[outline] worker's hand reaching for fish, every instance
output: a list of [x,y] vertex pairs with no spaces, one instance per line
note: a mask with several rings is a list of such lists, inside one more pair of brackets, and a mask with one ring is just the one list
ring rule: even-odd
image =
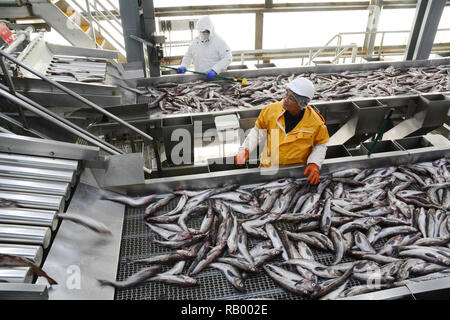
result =
[[309,175],[307,179],[308,180],[310,184],[315,185],[319,182],[319,168],[316,164],[312,163],[311,163],[307,165],[305,170],[304,173],[305,177],[309,171]]
[[234,162],[235,160],[235,165],[240,166],[244,166],[247,161],[248,161],[249,157],[249,153],[247,149],[241,149],[235,157]]

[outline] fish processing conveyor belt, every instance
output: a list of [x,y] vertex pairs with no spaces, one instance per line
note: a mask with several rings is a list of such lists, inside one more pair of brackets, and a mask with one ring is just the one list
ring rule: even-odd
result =
[[[0,152],[0,255],[10,255],[28,259],[40,268],[44,263],[59,225],[58,213],[63,213],[72,196],[72,191],[76,187],[81,168],[81,161],[45,156],[34,156],[24,152],[28,148],[32,153],[32,147],[21,148],[24,153]],[[47,286],[36,284],[36,275],[32,266],[11,267],[0,261],[0,298],[17,298],[38,299],[47,298]],[[20,149],[20,141],[14,143],[15,146],[10,146],[2,140],[2,151]],[[11,135],[12,139],[19,136]]]
[[[292,294],[278,285],[263,271],[256,274],[249,273],[244,277],[245,285],[245,292],[238,292],[221,272],[213,268],[207,268],[194,276],[199,285],[184,287],[151,280],[133,288],[116,289],[115,299],[123,300],[167,299],[171,300],[208,299],[213,300],[242,299],[303,299],[303,297]],[[158,193],[160,199],[167,198],[172,190],[182,190],[203,189],[238,183],[241,189],[250,190],[259,184],[284,177],[298,178],[303,169],[297,166],[281,168],[272,175],[261,175],[260,169],[243,169],[238,172],[218,172],[188,176],[147,180],[146,187],[138,186],[127,188],[128,194],[134,196]],[[143,220],[145,213],[145,207],[128,207],[125,215],[117,281],[124,281],[146,266],[131,261],[152,257],[174,251],[154,241],[162,238],[150,230]],[[450,155],[450,142],[440,135],[442,145],[398,151],[391,151],[375,154],[370,158],[365,155],[350,158],[326,159],[320,173],[324,176],[334,172],[352,168],[362,169],[404,165],[435,160],[446,157],[448,162]],[[351,297],[351,299],[412,299],[413,294],[418,298],[422,294],[444,289],[450,290],[450,273],[440,275],[441,278],[414,282]],[[327,266],[333,265],[334,253],[311,248],[315,261]],[[159,210],[156,216],[166,213],[176,208],[179,198],[172,198],[172,200]],[[199,229],[202,222],[202,217],[189,219],[188,228]],[[289,231],[294,231],[292,224],[282,221],[274,221],[273,225]],[[351,278],[346,287],[348,289],[364,284],[361,280]],[[376,241],[372,247],[379,250],[386,242],[387,238]],[[417,182],[410,185],[408,189],[421,191],[422,187]],[[352,256],[346,254],[340,263],[356,261]],[[258,241],[249,235],[248,244],[250,250]],[[161,272],[169,270],[173,266],[164,265]],[[333,191],[337,182],[332,182],[328,187]],[[283,260],[279,257],[272,262],[276,263]],[[400,185],[397,179],[392,187]]]

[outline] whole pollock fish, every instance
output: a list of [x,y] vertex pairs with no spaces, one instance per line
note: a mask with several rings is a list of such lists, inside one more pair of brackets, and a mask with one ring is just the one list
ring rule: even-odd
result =
[[241,258],[225,257],[221,257],[216,259],[218,260],[216,261],[228,264],[238,268],[239,269],[246,272],[258,272],[258,270],[256,266],[252,264]]
[[376,241],[385,237],[396,235],[398,234],[413,233],[418,231],[417,229],[409,226],[399,226],[395,227],[392,227],[386,228],[381,231],[376,235],[374,241],[371,243],[375,243]]
[[257,207],[253,207],[249,205],[239,204],[240,203],[225,202],[225,204],[233,210],[233,211],[248,215],[260,215],[265,213],[262,209]]
[[313,213],[317,210],[319,205],[320,195],[319,193],[312,193],[309,198],[305,201],[300,210],[300,214],[304,214]]
[[311,298],[318,298],[324,296],[339,287],[344,283],[346,282],[348,278],[352,275],[353,271],[353,268],[348,269],[343,275],[335,279],[330,280],[318,285],[318,289],[314,291],[311,295]]
[[175,261],[188,259],[192,258],[196,255],[193,251],[189,250],[177,250],[176,252],[167,254],[163,254],[147,258],[130,260],[132,261],[130,262],[137,263],[144,263],[155,264],[166,263]]
[[[279,235],[284,247],[286,250],[288,254],[289,259],[294,259],[299,258],[301,259],[302,257],[288,237],[284,230],[280,229],[279,228],[278,233]],[[296,265],[296,269],[298,273],[299,274],[304,278],[312,281],[317,282],[317,278],[313,273],[308,270],[305,269],[300,266]]]
[[340,296],[343,297],[349,297],[357,295],[359,295],[372,292],[378,290],[391,288],[395,285],[391,283],[385,283],[383,284],[379,283],[373,284],[368,284],[356,286],[349,288],[343,292]]
[[137,207],[141,206],[146,205],[154,201],[157,195],[153,194],[148,196],[140,197],[136,198],[124,196],[110,196],[103,194],[100,199],[103,200],[107,200],[124,204],[128,205],[132,207]]
[[209,236],[206,241],[203,244],[199,243],[201,245],[197,252],[196,256],[192,262],[189,266],[186,273],[188,274],[186,275],[191,275],[193,271],[200,261],[202,261],[211,248],[210,249],[211,244]]
[[329,293],[320,297],[320,300],[334,300],[340,297],[347,286],[349,282],[349,280],[347,280],[344,282],[333,291],[332,291]]
[[265,228],[269,238],[272,242],[274,248],[276,248],[280,247],[283,249],[282,256],[284,260],[288,260],[289,258],[289,254],[288,256],[287,250],[284,246],[279,235],[277,231],[273,225],[269,223],[265,224]]
[[284,179],[279,179],[275,181],[270,182],[265,184],[263,184],[254,188],[253,189],[252,191],[271,188],[281,188],[286,186],[294,181],[294,179],[290,178],[282,178]]
[[272,260],[273,259],[282,253],[283,249],[281,247],[279,248],[273,248],[264,252],[264,253],[255,257],[254,258],[254,266],[258,268],[268,261]]
[[237,243],[238,249],[240,253],[244,258],[246,260],[251,264],[255,264],[252,256],[249,251],[248,247],[248,243],[247,234],[242,228],[240,228],[238,234]]
[[163,207],[165,206],[172,200],[177,196],[173,194],[169,196],[158,201],[158,202],[150,204],[145,210],[145,212],[144,219],[145,219],[152,215]]
[[104,224],[94,219],[87,216],[83,216],[76,214],[71,213],[69,214],[58,213],[56,215],[58,218],[70,221],[80,225],[96,232],[96,233],[109,235],[112,236],[112,231]]
[[364,234],[359,231],[355,231],[354,234],[354,241],[357,247],[362,251],[375,254],[376,252],[374,248],[372,246],[370,242]]
[[140,271],[132,275],[124,281],[113,281],[98,279],[97,280],[101,286],[110,286],[116,289],[124,289],[134,287],[145,282],[156,274],[161,270],[161,265],[157,265],[144,268],[140,270]]
[[320,221],[320,228],[323,234],[328,235],[330,230],[331,224],[331,199],[328,199],[325,203],[324,207]]
[[245,290],[245,287],[244,282],[239,271],[234,266],[224,263],[214,262],[216,263],[211,263],[210,262],[209,267],[215,268],[223,272],[228,281],[238,290],[242,292],[246,291]]
[[30,267],[37,276],[41,276],[45,278],[46,278],[50,285],[53,285],[58,284],[55,280],[48,276],[46,272],[43,270],[37,265],[30,260],[26,258],[21,257],[14,255],[4,254],[0,254],[0,267]]
[[[346,232],[352,231],[356,229],[361,229],[366,230],[370,228],[372,226],[382,221],[379,217],[369,217],[367,218],[360,218],[353,221],[345,224],[339,227],[339,231],[343,234],[348,233]],[[379,234],[377,234],[376,238]]]
[[310,296],[310,294],[316,290],[316,284],[313,282],[303,278],[295,273],[288,271],[274,265],[267,264],[262,267],[268,275],[278,284],[282,287],[296,295],[305,296]]
[[172,248],[179,248],[186,247],[199,241],[200,241],[206,237],[206,234],[201,234],[199,235],[194,235],[190,238],[185,240],[175,241],[162,241],[154,239],[153,242]]
[[333,243],[333,245],[335,249],[335,257],[333,263],[333,265],[339,264],[343,257],[345,253],[345,240],[343,236],[337,228],[331,227],[330,230],[330,236]]
[[305,202],[311,195],[312,194],[308,192],[300,196],[296,203],[294,208],[292,212],[295,214],[296,213],[300,210]]
[[152,281],[161,282],[169,284],[173,284],[183,286],[191,286],[198,285],[198,280],[195,279],[185,275],[179,275],[163,274],[159,274],[155,276],[148,279],[147,281]]
[[362,169],[352,168],[350,169],[343,170],[336,172],[332,173],[332,177],[335,178],[346,178],[355,176],[362,172]]
[[247,195],[246,194],[235,191],[233,192],[227,192],[215,195],[210,197],[212,199],[218,199],[235,202],[244,203],[248,202],[252,200],[252,198]]
[[293,239],[302,241],[314,247],[324,251],[328,251],[328,247],[316,238],[308,235],[302,232],[303,233],[295,233],[287,231],[286,230],[286,234]]
[[330,267],[328,267],[322,264],[312,260],[300,259],[289,259],[279,264],[282,265],[298,265],[310,271],[319,277],[324,278],[336,278],[340,276],[341,275],[340,273],[335,271]]
[[223,243],[216,246],[209,251],[204,259],[198,262],[198,263],[194,268],[190,274],[193,275],[197,274],[203,270],[205,268],[223,253],[223,251],[227,243]]
[[177,214],[180,212],[181,212],[188,200],[188,196],[186,195],[182,195],[180,199],[180,200],[175,208],[169,212],[163,214],[168,216]]
[[227,239],[227,243],[228,249],[231,254],[233,254],[237,252],[237,238],[238,226],[238,222],[236,216],[233,216],[233,225],[231,229],[231,231]]

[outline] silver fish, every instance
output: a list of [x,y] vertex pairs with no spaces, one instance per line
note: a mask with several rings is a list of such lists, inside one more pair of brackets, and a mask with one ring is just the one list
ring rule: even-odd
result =
[[211,263],[210,262],[209,267],[215,268],[223,272],[228,281],[238,290],[242,292],[245,291],[245,287],[240,272],[234,266],[224,263],[218,263],[214,262],[216,263]]
[[299,254],[300,254],[300,258],[310,260],[315,260],[314,256],[311,250],[308,246],[307,244],[302,241],[297,241],[297,245]]
[[150,204],[145,210],[144,220],[145,219],[146,219],[152,215],[160,209],[165,206],[172,200],[177,196],[173,194],[169,196],[158,201],[158,202]]
[[124,196],[110,196],[103,194],[100,199],[103,200],[108,200],[128,205],[132,207],[137,207],[141,206],[146,205],[154,201],[157,196],[156,194],[136,198]]
[[334,300],[340,297],[347,286],[349,282],[349,280],[347,280],[344,282],[333,291],[321,297],[320,300]]
[[323,233],[328,236],[331,225],[331,199],[328,199],[325,203],[324,208],[320,221],[320,228],[322,232]]
[[71,213],[69,214],[58,213],[56,216],[61,219],[68,220],[85,227],[94,231],[101,234],[104,234],[112,236],[112,233],[110,229],[104,224],[90,217]]
[[223,253],[223,251],[226,245],[226,243],[222,243],[218,245],[217,245],[209,251],[205,257],[200,261],[198,263],[193,269],[190,274],[194,275],[200,272],[205,268]]
[[0,268],[3,267],[9,268],[12,267],[30,267],[33,271],[36,276],[41,276],[45,278],[46,278],[50,285],[53,285],[58,284],[54,279],[48,276],[46,272],[33,262],[30,260],[26,258],[14,255],[6,254],[0,254]]
[[298,265],[310,271],[316,275],[322,278],[336,278],[340,276],[341,274],[333,270],[332,268],[312,260],[302,259],[288,259],[288,260],[281,263],[280,265]]
[[352,177],[357,175],[363,171],[360,169],[355,168],[351,168],[351,169],[342,170],[337,172],[332,173],[332,177],[335,178],[343,178]]
[[232,209],[233,211],[248,215],[259,215],[264,214],[264,211],[261,209],[257,207],[254,207],[247,205],[236,203],[228,202],[224,202],[225,204],[226,205]]
[[124,281],[115,281],[103,280],[99,279],[97,280],[101,286],[111,286],[117,289],[123,289],[127,288],[134,287],[146,281],[160,271],[161,267],[161,266],[157,265],[144,268],[140,270],[140,271],[132,275]]
[[281,254],[283,250],[280,246],[280,248],[273,248],[264,252],[263,254],[259,255],[254,258],[254,262],[256,267],[259,267],[268,261],[274,258],[280,254]]
[[344,187],[342,183],[340,181],[336,186],[334,190],[333,197],[335,199],[340,198],[342,195],[344,191]]
[[180,200],[175,208],[169,212],[165,213],[165,215],[173,215],[177,214],[182,211],[182,210],[187,202],[188,198],[188,196],[186,195],[182,195],[180,199]]
[[331,227],[330,230],[330,236],[333,243],[333,245],[335,249],[335,257],[333,263],[333,265],[339,264],[343,257],[345,252],[345,240],[343,236],[337,228]]
[[273,225],[269,223],[265,224],[265,228],[269,238],[272,242],[274,248],[276,248],[280,247],[283,249],[282,256],[284,260],[288,260],[289,256],[286,249],[283,244],[279,235],[277,231]]
[[238,222],[236,216],[233,216],[233,225],[231,229],[231,231],[228,238],[227,239],[227,243],[228,249],[231,254],[233,254],[237,252],[237,238],[238,226]]
[[319,193],[313,193],[307,199],[302,206],[300,212],[302,214],[313,213],[317,210],[319,205],[320,195]]
[[245,260],[240,258],[226,257],[221,257],[216,260],[219,262],[225,263],[236,267],[244,271],[249,272],[258,272],[258,270],[256,266],[250,263]]
[[246,260],[251,264],[255,264],[252,256],[249,251],[248,246],[247,237],[247,233],[241,228],[240,227],[238,234],[237,243],[238,249],[240,253],[244,258]]
[[355,231],[354,234],[354,238],[356,246],[361,250],[366,252],[375,254],[376,252],[374,248],[372,246],[370,242],[364,234],[358,231]]
[[313,282],[303,278],[296,274],[271,264],[267,264],[263,266],[263,267],[267,274],[277,283],[282,287],[291,292],[297,295],[304,296],[308,296],[316,290],[316,284]]
[[308,192],[300,196],[296,203],[294,208],[292,212],[295,214],[296,213],[300,210],[305,202],[311,195],[312,194]]
[[235,191],[233,192],[227,192],[215,195],[209,198],[214,199],[219,199],[229,201],[237,202],[242,203],[246,203],[252,200],[251,199],[248,195]]
[[311,298],[318,298],[323,296],[331,292],[342,285],[342,284],[346,282],[348,278],[352,275],[353,271],[353,268],[351,268],[345,272],[341,277],[322,283],[318,286],[318,290],[316,290],[311,294]]
[[374,241],[371,243],[375,243],[376,241],[385,237],[397,235],[398,234],[413,233],[418,231],[417,229],[409,226],[398,226],[394,227],[389,227],[384,229],[379,233],[376,235]]
[[374,284],[370,284],[355,286],[348,289],[343,292],[341,296],[345,297],[349,297],[357,295],[359,295],[372,292],[376,290],[387,289],[392,287],[394,285],[391,283],[386,283],[384,284],[378,283]]
[[189,259],[194,257],[195,253],[191,250],[183,249],[185,250],[178,250],[174,253],[163,254],[154,256],[152,257],[140,259],[135,259],[130,262],[137,263],[142,263],[157,264],[164,263],[181,260]]
[[366,230],[370,228],[372,226],[382,221],[379,217],[367,217],[365,218],[360,218],[353,221],[345,224],[339,227],[339,231],[343,234],[356,229],[361,229]]
[[280,196],[281,192],[281,190],[275,190],[271,192],[270,192],[269,196],[265,199],[263,205],[262,203],[261,209],[265,212],[266,212],[270,211],[278,197]]
[[378,254],[373,254],[361,251],[351,251],[351,254],[355,256],[360,258],[369,260],[374,261],[378,263],[383,264],[399,261],[400,259],[392,257],[390,257]]
[[163,274],[159,274],[154,277],[153,277],[147,280],[152,281],[161,282],[169,284],[174,284],[182,286],[190,286],[197,285],[198,281],[195,279],[185,275],[179,275]]
[[293,239],[298,240],[300,240],[312,246],[324,251],[328,251],[328,249],[326,245],[325,245],[320,241],[316,238],[308,235],[304,233],[295,233],[287,231],[286,230],[286,234]]
[[281,179],[278,179],[278,180],[263,184],[257,187],[253,188],[253,191],[264,189],[272,188],[276,187],[277,188],[281,188],[286,186],[294,181],[294,179],[290,178],[285,178]]
[[399,252],[399,256],[404,257],[418,258],[429,262],[447,266],[450,266],[450,257],[445,256],[445,254],[443,254],[438,250],[434,250],[428,247],[419,248],[415,249],[406,249],[409,247],[405,247],[406,250],[401,250],[403,251]]
[[201,235],[194,235],[190,238],[185,240],[173,241],[165,241],[153,240],[153,242],[160,244],[164,246],[167,246],[171,248],[179,248],[186,247],[197,242],[202,240],[207,235],[203,234],[199,234]]

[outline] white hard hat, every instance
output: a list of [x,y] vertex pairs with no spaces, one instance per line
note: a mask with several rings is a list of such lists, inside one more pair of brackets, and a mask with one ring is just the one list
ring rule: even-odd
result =
[[315,91],[314,87],[311,81],[305,78],[299,77],[290,82],[287,86],[288,90],[289,89],[296,94],[302,96],[308,97],[309,99],[313,99],[315,92]]

